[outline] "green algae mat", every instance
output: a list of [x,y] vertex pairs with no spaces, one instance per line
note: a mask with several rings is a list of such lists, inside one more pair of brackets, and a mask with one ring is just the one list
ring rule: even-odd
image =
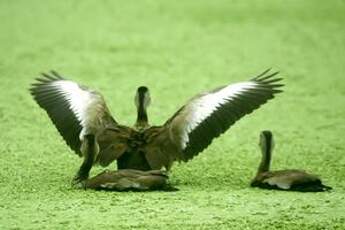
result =
[[[109,1],[47,1],[1,0],[0,8],[0,229],[345,229],[345,119],[344,97],[345,93],[344,65],[345,57],[345,2],[340,0],[328,1],[283,1],[279,0],[229,1]],[[201,154],[188,163],[174,164],[169,180],[180,191],[170,192],[108,192],[71,189],[70,181],[82,161],[66,145],[45,113],[35,103],[27,90],[39,73],[54,69],[66,77],[98,90],[103,94],[115,118],[124,125],[132,125],[135,121],[134,92],[139,85],[146,85],[151,89],[152,104],[148,111],[151,124],[161,124],[191,97],[200,92],[230,83],[248,79],[270,67],[279,71],[284,80],[284,92],[258,110],[238,122]],[[258,141],[260,130],[271,129],[275,135],[276,144],[272,169],[299,168],[320,175],[325,183],[335,188],[330,192],[320,193],[304,193],[261,190],[248,187],[260,160]],[[101,167],[93,167],[92,176],[102,171]],[[115,163],[107,169],[115,169]]]

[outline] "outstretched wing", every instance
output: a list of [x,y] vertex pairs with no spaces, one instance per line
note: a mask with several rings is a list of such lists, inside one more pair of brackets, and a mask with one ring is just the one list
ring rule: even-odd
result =
[[95,91],[93,91],[72,81],[64,79],[60,75],[53,71],[49,74],[42,74],[42,77],[35,79],[37,80],[30,89],[31,94],[37,103],[46,111],[61,135],[72,150],[81,156],[81,138],[87,134],[96,134],[103,128],[107,126],[116,126],[117,124],[110,114],[102,95]]
[[164,125],[159,132],[151,142],[148,148],[155,149],[154,153],[148,153],[147,157],[149,162],[153,162],[154,168],[166,167],[171,165],[171,161],[178,160],[187,161],[205,149],[214,139],[224,132],[239,119],[255,110],[270,99],[274,98],[275,94],[281,92],[280,87],[284,86],[278,82],[283,78],[276,78],[277,72],[270,74],[268,69],[258,76],[248,81],[232,84],[227,86],[221,87],[209,92],[200,94],[190,100],[171,117]]

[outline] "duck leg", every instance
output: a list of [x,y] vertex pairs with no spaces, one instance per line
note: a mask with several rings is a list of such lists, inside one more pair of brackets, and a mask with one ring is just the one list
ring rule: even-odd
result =
[[84,183],[86,179],[88,179],[90,171],[94,162],[94,159],[98,150],[94,135],[85,135],[82,143],[81,150],[83,154],[84,158],[83,162],[75,176],[72,181],[72,186],[77,187],[75,188],[80,188],[84,187]]

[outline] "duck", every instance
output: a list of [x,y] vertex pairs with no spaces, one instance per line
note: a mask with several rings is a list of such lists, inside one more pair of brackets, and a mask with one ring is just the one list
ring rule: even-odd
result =
[[98,92],[64,77],[55,71],[44,73],[32,83],[29,91],[39,106],[44,109],[68,146],[78,155],[83,158],[82,162],[72,181],[72,185],[77,187],[88,178],[91,168],[95,165],[106,167],[116,160],[117,169],[130,169],[146,171],[163,169],[169,172],[174,162],[186,162],[192,159],[209,146],[213,140],[229,129],[234,123],[246,115],[251,113],[272,98],[278,93],[282,92],[281,78],[277,77],[278,72],[273,72],[269,69],[249,80],[222,86],[212,90],[198,94],[190,99],[181,107],[162,125],[150,125],[147,110],[151,102],[150,90],[145,85],[137,88],[134,99],[134,103],[137,109],[137,118],[133,126],[122,125],[112,116],[103,96]]
[[168,177],[167,173],[161,170],[152,170],[146,171],[130,169],[121,169],[116,171],[106,170],[95,176],[86,180],[84,184],[85,189],[105,190],[114,191],[148,191],[155,190],[176,191],[177,189],[172,187],[167,183]]
[[292,191],[309,192],[321,192],[331,190],[332,188],[328,186],[324,185],[319,177],[313,174],[308,173],[304,170],[294,169],[279,170],[275,171],[270,171],[270,161],[271,163],[273,149],[275,145],[273,135],[271,131],[265,130],[260,133],[260,138],[259,145],[261,150],[262,156],[261,161],[258,168],[257,173],[250,185],[253,187],[257,187],[267,189],[288,190]]

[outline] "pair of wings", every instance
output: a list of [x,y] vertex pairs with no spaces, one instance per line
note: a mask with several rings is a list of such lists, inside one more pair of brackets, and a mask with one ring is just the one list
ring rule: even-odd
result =
[[[162,126],[149,128],[146,132],[151,135],[147,150],[147,158],[153,169],[158,169],[163,166],[167,166],[168,162],[179,160],[187,161],[202,151],[217,137],[243,116],[250,113],[274,97],[275,94],[281,92],[280,87],[284,85],[278,83],[282,78],[275,78],[277,72],[271,74],[267,70],[251,80],[228,85],[197,95],[191,99],[182,107]],[[76,153],[80,155],[81,140],[85,134],[96,134],[107,127],[117,128],[121,127],[111,115],[101,94],[62,77],[52,70],[51,74],[45,74],[33,84],[30,90],[35,100],[47,113],[66,142]],[[105,145],[104,149],[110,147]],[[114,139],[113,143],[118,142]]]

